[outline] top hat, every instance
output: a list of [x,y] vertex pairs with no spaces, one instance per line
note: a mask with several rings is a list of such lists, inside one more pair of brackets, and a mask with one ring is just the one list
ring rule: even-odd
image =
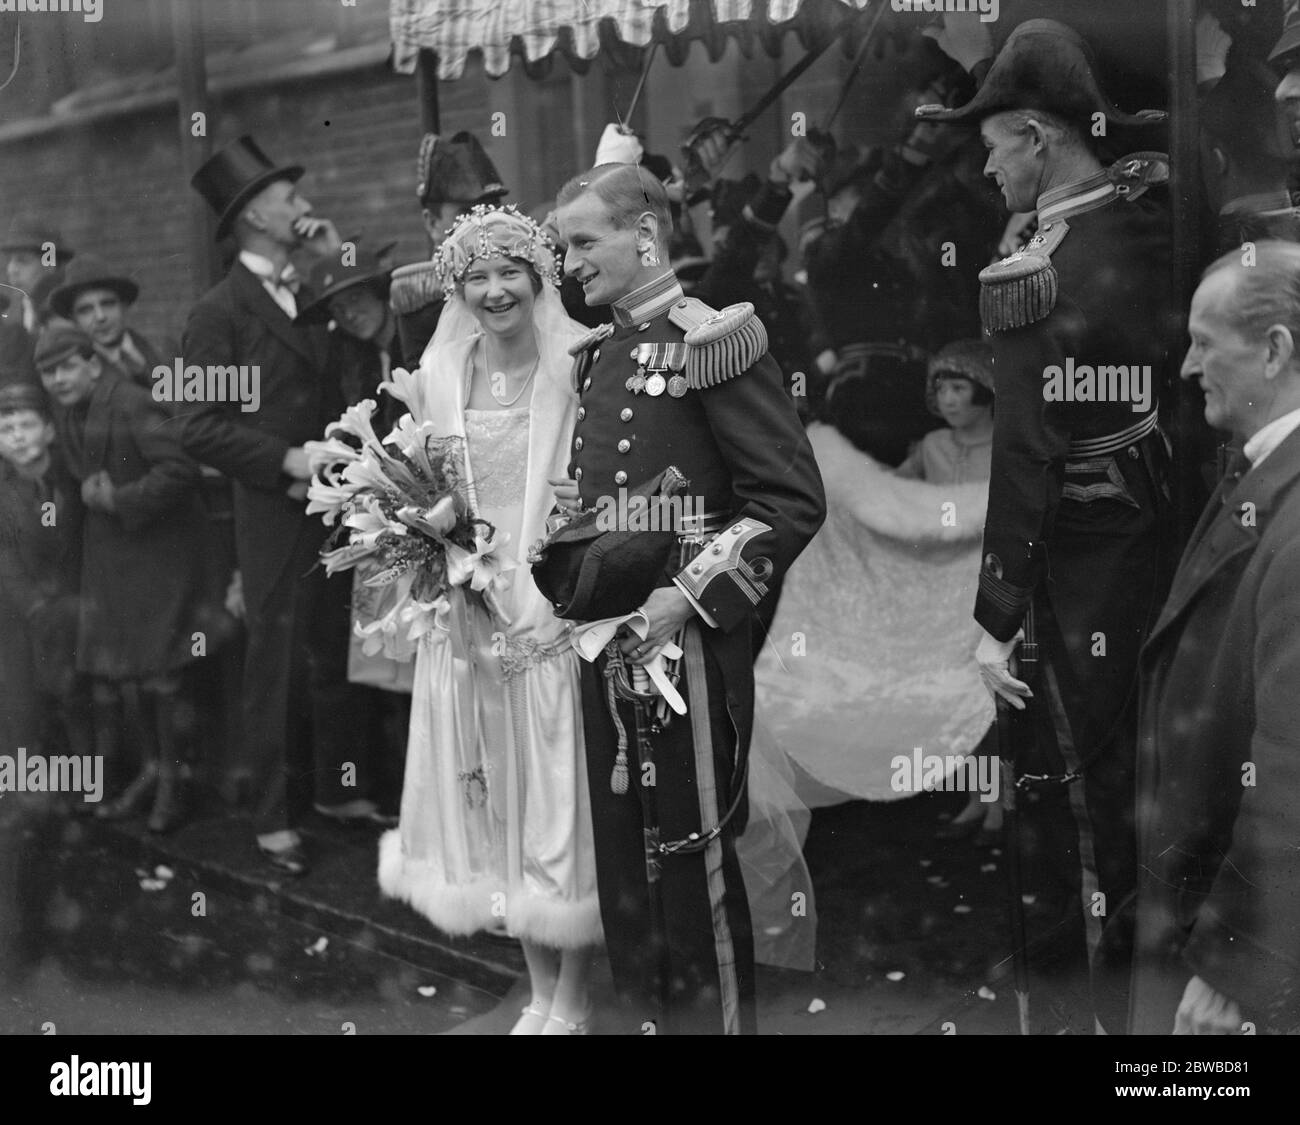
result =
[[[1284,9],[1284,27],[1282,35],[1269,55],[1269,62],[1276,62],[1300,49],[1300,0],[1285,0]],[[1298,61],[1287,59],[1288,64]]]
[[929,121],[979,124],[985,117],[1008,110],[1021,109],[1051,112],[1075,123],[1088,122],[1094,113],[1101,112],[1112,124],[1128,126],[1159,124],[1167,118],[1165,111],[1143,110],[1131,115],[1118,110],[1101,90],[1094,75],[1092,54],[1085,40],[1071,28],[1054,20],[1036,19],[1023,22],[1013,30],[994,61],[976,95],[963,106],[952,110],[937,104],[922,105],[915,110],[916,117]]
[[482,201],[496,200],[509,192],[501,182],[498,172],[477,138],[469,132],[461,131],[448,141],[433,133],[424,134],[419,152],[417,197],[425,207],[448,203],[469,206]]
[[191,176],[191,185],[201,194],[218,217],[216,232],[218,238],[224,237],[243,207],[260,191],[275,180],[284,179],[295,182],[304,174],[304,168],[297,165],[275,166],[250,136],[246,135],[211,157]]
[[53,320],[42,329],[35,345],[34,362],[39,371],[46,371],[56,366],[64,359],[76,352],[86,355],[94,354],[94,345],[90,337],[74,325],[62,320]]
[[71,320],[73,316],[73,307],[79,294],[91,289],[108,289],[116,293],[125,304],[132,304],[139,296],[139,287],[133,280],[111,270],[103,260],[93,255],[88,254],[78,258],[67,268],[62,282],[48,296],[48,305],[58,316]]
[[297,321],[305,323],[322,323],[329,319],[329,302],[336,295],[348,289],[363,285],[371,285],[383,300],[387,301],[391,280],[392,269],[381,262],[397,244],[392,240],[373,251],[359,250],[355,261],[349,265],[341,264],[331,256],[319,260],[312,266],[307,280],[313,298],[298,311]]
[[937,380],[943,376],[961,376],[995,394],[993,352],[990,344],[980,339],[961,339],[949,343],[932,356],[928,363],[926,390],[927,405],[932,413],[939,415],[936,391]]
[[7,253],[26,251],[39,254],[43,253],[46,246],[52,244],[55,248],[56,259],[60,264],[71,261],[75,255],[73,251],[64,244],[58,230],[36,219],[20,216],[13,220],[9,230],[0,244],[0,250]]

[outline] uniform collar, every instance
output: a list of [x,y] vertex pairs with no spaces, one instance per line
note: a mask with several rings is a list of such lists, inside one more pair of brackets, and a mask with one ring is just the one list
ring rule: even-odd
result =
[[613,302],[611,306],[615,323],[621,327],[629,327],[652,319],[666,312],[684,296],[681,286],[671,268],[659,277],[639,287],[623,297]]
[[1040,229],[1048,223],[1100,208],[1111,202],[1118,194],[1114,184],[1104,169],[1084,179],[1046,192],[1040,196],[1037,202],[1038,221]]

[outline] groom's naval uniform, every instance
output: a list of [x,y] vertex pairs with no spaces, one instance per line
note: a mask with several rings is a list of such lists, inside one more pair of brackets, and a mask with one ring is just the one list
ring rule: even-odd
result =
[[[683,630],[679,687],[689,711],[648,727],[648,746],[638,746],[635,706],[615,696],[606,655],[584,667],[583,706],[601,910],[615,982],[632,1018],[646,1031],[731,1034],[755,1031],[753,951],[748,905],[734,845],[747,811],[744,795],[754,699],[750,630],[761,606],[825,518],[824,494],[813,454],[751,305],[731,306],[721,314],[684,294],[669,271],[612,305],[615,324],[598,327],[575,348],[574,376],[580,399],[570,470],[586,508],[632,489],[673,465],[686,477],[700,517],[682,522],[676,550],[659,584],[676,584],[698,611]],[[621,744],[630,762],[626,792],[614,777]],[[648,870],[657,873],[656,895],[650,888]],[[653,775],[653,792],[636,791]]]

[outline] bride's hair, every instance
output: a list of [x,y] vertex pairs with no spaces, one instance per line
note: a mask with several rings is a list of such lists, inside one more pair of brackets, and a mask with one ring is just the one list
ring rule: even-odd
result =
[[444,293],[450,295],[459,289],[465,275],[476,259],[501,256],[524,263],[537,278],[559,284],[558,263],[554,243],[538,223],[511,205],[494,206],[478,205],[456,220],[434,257],[435,269]]

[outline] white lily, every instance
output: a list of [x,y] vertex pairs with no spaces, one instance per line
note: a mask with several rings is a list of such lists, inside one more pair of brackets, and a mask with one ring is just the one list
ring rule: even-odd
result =
[[414,372],[398,367],[391,370],[389,379],[380,383],[378,389],[403,402],[417,423],[427,420],[429,416],[424,398],[419,371]]

